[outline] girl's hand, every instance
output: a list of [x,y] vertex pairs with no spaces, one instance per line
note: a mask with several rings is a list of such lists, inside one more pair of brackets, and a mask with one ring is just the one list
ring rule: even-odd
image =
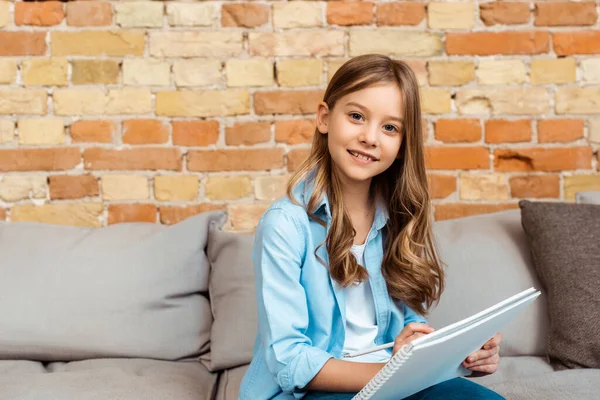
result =
[[420,337],[430,333],[434,331],[435,329],[428,325],[421,323],[412,322],[412,323],[407,324],[397,336],[394,342],[393,351],[392,355],[394,355],[405,345]]
[[500,344],[502,340],[502,333],[497,333],[496,335],[483,345],[481,349],[473,353],[461,364],[466,368],[472,371],[482,372],[488,374],[493,373],[498,369],[499,359]]

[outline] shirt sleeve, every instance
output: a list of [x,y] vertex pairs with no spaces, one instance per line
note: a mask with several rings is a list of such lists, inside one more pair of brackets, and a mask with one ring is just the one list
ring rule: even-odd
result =
[[267,367],[283,391],[300,398],[304,395],[302,390],[314,377],[332,355],[323,350],[313,346],[310,338],[306,336],[309,319],[305,288],[301,285],[300,279],[305,243],[304,235],[292,215],[282,209],[270,209],[263,216],[255,234],[253,259],[256,277],[259,333]]
[[417,313],[405,304],[404,305],[404,326],[412,322],[416,322],[420,323],[427,324],[427,320],[421,315]]

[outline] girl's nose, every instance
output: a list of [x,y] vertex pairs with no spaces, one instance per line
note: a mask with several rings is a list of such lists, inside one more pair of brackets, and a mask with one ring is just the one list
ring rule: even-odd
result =
[[378,140],[378,136],[377,127],[364,125],[365,126],[359,138],[360,141],[366,145],[370,147],[373,147],[377,145]]

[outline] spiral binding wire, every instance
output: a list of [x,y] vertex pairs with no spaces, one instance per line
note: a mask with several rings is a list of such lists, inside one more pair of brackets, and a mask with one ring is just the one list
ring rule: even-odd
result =
[[370,380],[367,384],[357,395],[353,397],[353,400],[367,400],[371,398],[380,387],[392,377],[395,373],[407,360],[413,348],[413,344],[407,344],[402,347],[374,378]]

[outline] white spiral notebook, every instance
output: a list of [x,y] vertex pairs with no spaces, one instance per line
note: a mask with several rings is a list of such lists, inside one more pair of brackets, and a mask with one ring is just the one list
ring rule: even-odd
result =
[[373,379],[355,396],[353,400],[397,400],[402,399],[433,385],[453,378],[470,375],[471,371],[463,367],[462,363],[467,356],[478,350],[529,304],[538,297],[541,293],[533,287],[490,307],[481,312],[416,339],[396,353]]

